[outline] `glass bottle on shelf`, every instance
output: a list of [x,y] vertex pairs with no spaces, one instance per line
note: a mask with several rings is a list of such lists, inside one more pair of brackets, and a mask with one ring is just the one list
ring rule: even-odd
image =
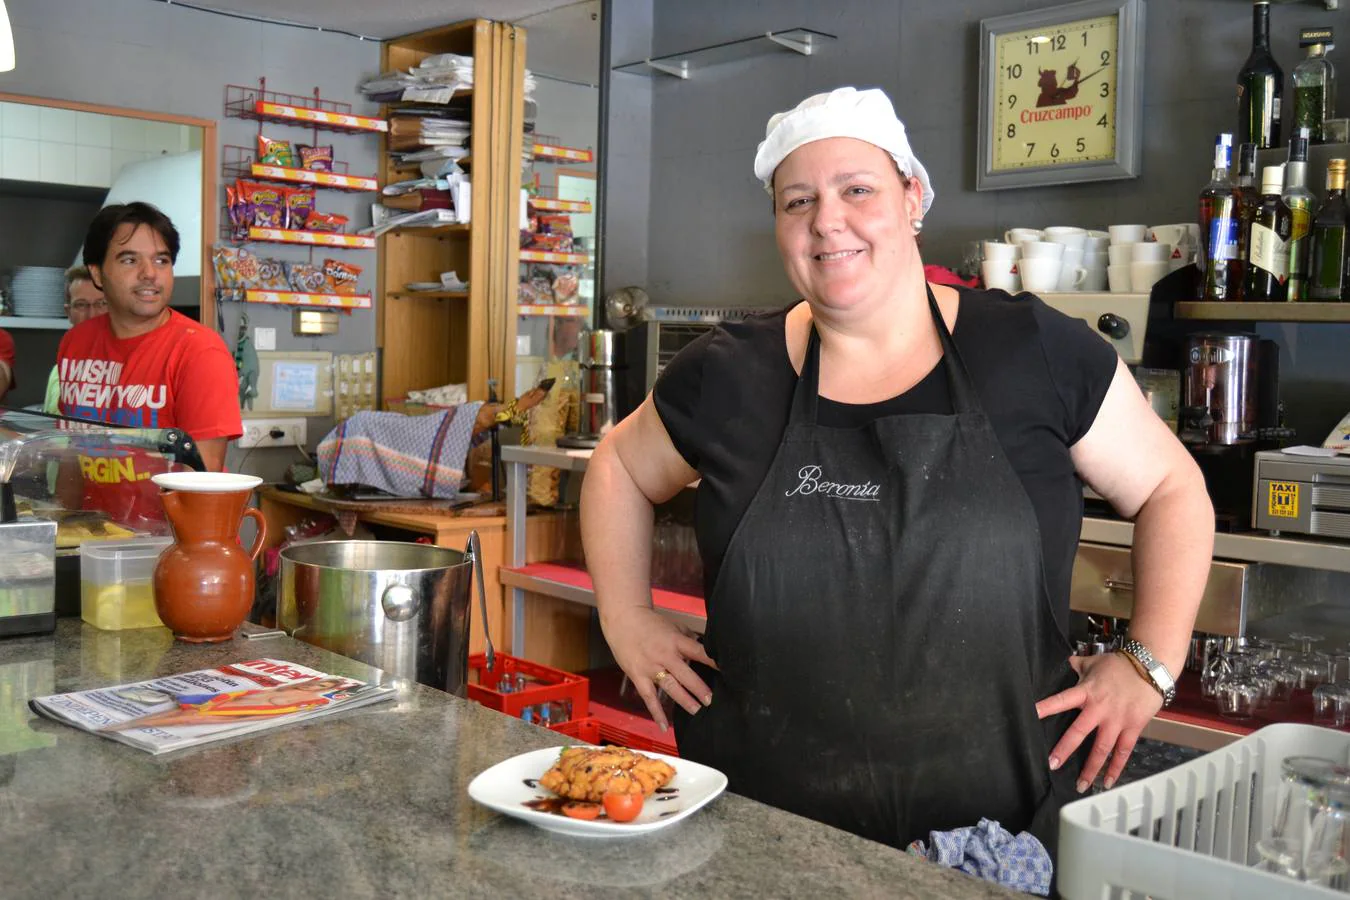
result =
[[1234,300],[1241,262],[1238,256],[1238,207],[1239,195],[1229,176],[1233,135],[1224,132],[1216,138],[1213,169],[1210,183],[1202,190],[1199,199],[1199,219],[1204,247],[1204,256],[1202,263],[1204,269],[1203,300]]
[[1238,143],[1253,142],[1261,149],[1280,146],[1280,139],[1283,72],[1271,53],[1269,36],[1270,0],[1253,0],[1253,36],[1251,52],[1237,76],[1237,93],[1239,112]]
[[1310,131],[1310,138],[1313,143],[1322,143],[1325,139],[1323,128],[1324,120],[1335,117],[1335,95],[1336,91],[1334,67],[1325,54],[1332,41],[1332,28],[1301,29],[1299,47],[1307,49],[1307,56],[1293,69],[1292,76],[1295,95],[1292,128],[1307,127]]
[[1287,301],[1306,300],[1308,295],[1312,220],[1317,204],[1316,197],[1306,186],[1306,175],[1309,134],[1308,127],[1296,127],[1290,141],[1288,161],[1285,166],[1285,186],[1282,198],[1290,210],[1292,223],[1289,250],[1289,279],[1287,287]]
[[1239,197],[1238,202],[1238,241],[1239,279],[1234,299],[1242,299],[1246,284],[1246,273],[1249,256],[1249,243],[1252,224],[1261,203],[1261,192],[1257,183],[1256,160],[1257,146],[1253,143],[1244,143],[1239,146],[1236,185]]
[[1260,202],[1252,222],[1249,237],[1244,299],[1251,301],[1269,301],[1282,302],[1287,299],[1287,285],[1289,273],[1289,242],[1292,232],[1292,218],[1290,210],[1281,197],[1283,186],[1283,166],[1268,166],[1263,169]]
[[1347,164],[1345,159],[1333,159],[1328,162],[1326,197],[1313,221],[1309,296],[1312,300],[1335,301],[1344,299],[1346,291],[1347,208],[1345,194]]

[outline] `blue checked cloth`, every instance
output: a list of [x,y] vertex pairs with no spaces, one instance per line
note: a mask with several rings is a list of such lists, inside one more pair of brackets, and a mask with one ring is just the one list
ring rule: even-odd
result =
[[1044,845],[1027,831],[1014,836],[995,821],[982,818],[978,825],[945,832],[931,831],[929,847],[917,839],[909,845],[906,851],[943,866],[957,869],[975,877],[1031,894],[1049,896],[1054,864]]
[[413,416],[384,412],[359,412],[344,421],[321,441],[317,449],[320,473],[327,484],[358,484],[386,491],[400,497],[454,498],[461,488],[475,420],[482,402],[468,402],[436,414]]

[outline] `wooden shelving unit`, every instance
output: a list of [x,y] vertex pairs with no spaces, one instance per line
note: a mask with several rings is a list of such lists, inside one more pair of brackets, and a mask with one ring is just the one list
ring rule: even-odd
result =
[[1176,318],[1191,320],[1283,322],[1296,323],[1350,323],[1350,302],[1207,302],[1177,302],[1175,309]]
[[[519,247],[518,226],[526,39],[524,28],[478,19],[391,39],[382,45],[382,70],[408,69],[432,54],[455,53],[474,57],[474,88],[469,98],[471,125],[469,156],[475,160],[470,224],[445,228],[395,230],[379,238],[377,343],[382,349],[382,396],[399,397],[412,390],[464,382],[471,400],[487,399],[489,378],[497,380],[500,396],[513,396],[515,305]],[[469,283],[468,292],[416,292],[405,289],[408,283],[440,281],[440,273],[452,270]],[[381,182],[387,184],[406,178],[388,157],[388,135],[382,137]],[[398,115],[400,104],[389,104],[386,116]]]

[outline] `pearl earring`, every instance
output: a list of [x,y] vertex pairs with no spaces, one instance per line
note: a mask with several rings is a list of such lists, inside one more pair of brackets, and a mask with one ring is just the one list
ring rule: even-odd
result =
[[923,227],[923,220],[920,218],[911,219],[911,227],[916,234],[922,231]]

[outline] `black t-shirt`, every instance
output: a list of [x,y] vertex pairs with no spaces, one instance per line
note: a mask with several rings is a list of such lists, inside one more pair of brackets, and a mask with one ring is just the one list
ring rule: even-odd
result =
[[[1069,586],[1082,517],[1082,485],[1074,469],[1068,449],[1090,429],[1111,382],[1118,359],[1113,349],[1082,322],[1053,310],[1031,295],[957,288],[961,297],[952,336],[999,442],[1034,506],[1040,530],[1047,590],[1060,627],[1067,634]],[[682,350],[665,369],[653,389],[654,404],[677,450],[701,476],[696,505],[696,534],[705,569],[705,592],[709,597],[728,544],[768,472],[786,427],[797,377],[785,347],[785,309],[716,327]],[[876,417],[903,414],[951,414],[953,410],[942,362],[899,397],[873,404],[844,404],[820,398],[817,415],[821,426],[851,428],[863,426]]]

